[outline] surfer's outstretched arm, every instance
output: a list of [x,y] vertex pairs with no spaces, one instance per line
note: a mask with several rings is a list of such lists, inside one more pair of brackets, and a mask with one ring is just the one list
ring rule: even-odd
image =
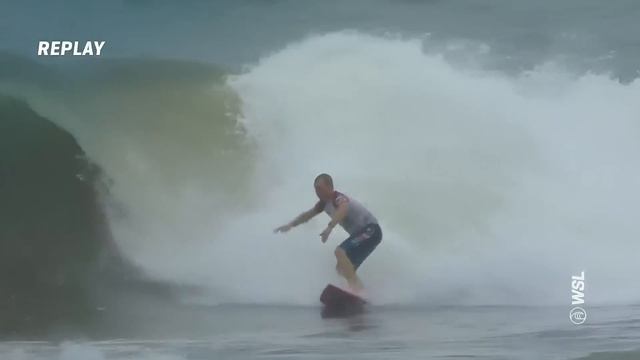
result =
[[322,211],[318,206],[314,206],[314,207],[300,214],[290,222],[275,229],[274,232],[286,232],[291,229],[291,228],[306,222]]

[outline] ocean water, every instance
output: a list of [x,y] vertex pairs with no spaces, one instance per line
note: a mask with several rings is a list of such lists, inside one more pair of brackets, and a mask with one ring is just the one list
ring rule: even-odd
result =
[[[639,170],[637,156],[640,150],[639,5],[633,1],[275,1],[181,2],[134,1],[45,3],[38,1],[6,1],[0,16],[0,126],[0,359],[32,359],[476,358],[483,359],[640,359],[638,261]],[[333,249],[347,234],[337,228],[326,245],[318,240],[327,218],[319,217],[283,236],[271,230],[315,203],[312,180],[320,172],[333,174],[337,188],[364,203],[381,222],[385,239],[359,270],[372,303],[367,314],[347,319],[321,319],[318,295],[328,282],[342,284],[334,269]],[[106,40],[101,59],[35,57],[38,39]],[[570,322],[572,276],[585,272],[585,324]]]
[[130,324],[136,317],[141,320],[140,311],[133,318],[100,330],[101,334],[93,334],[91,339],[76,339],[60,338],[53,340],[23,341],[6,341],[0,344],[0,356],[7,360],[38,359],[90,360],[97,359],[343,359],[452,359],[638,359],[637,341],[640,331],[638,306],[594,308],[591,312],[592,319],[588,325],[576,326],[567,322],[566,309],[553,307],[371,307],[368,312],[354,317],[338,319],[319,319],[319,308],[287,306],[227,306],[181,309],[179,313],[159,314],[144,320],[145,324]]

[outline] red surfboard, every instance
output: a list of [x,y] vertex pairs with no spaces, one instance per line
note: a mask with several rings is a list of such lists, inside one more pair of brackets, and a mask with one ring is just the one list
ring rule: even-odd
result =
[[363,312],[367,301],[358,296],[329,283],[325,288],[320,296],[320,300],[323,305],[322,314],[323,317],[346,317],[358,314]]

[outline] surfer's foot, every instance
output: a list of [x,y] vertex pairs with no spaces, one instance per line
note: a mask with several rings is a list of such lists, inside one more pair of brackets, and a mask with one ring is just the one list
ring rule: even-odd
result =
[[349,291],[353,294],[357,296],[362,297],[365,295],[365,291],[364,287],[360,281],[358,280],[360,279],[356,279],[353,281],[348,281],[348,285]]

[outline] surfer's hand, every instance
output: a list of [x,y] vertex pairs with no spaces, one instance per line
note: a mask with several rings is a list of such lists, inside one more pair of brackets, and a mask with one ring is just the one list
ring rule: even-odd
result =
[[284,233],[289,231],[292,227],[290,224],[286,224],[274,229],[274,233]]
[[321,236],[321,240],[324,244],[326,242],[332,230],[332,228],[331,227],[327,227],[320,235]]

